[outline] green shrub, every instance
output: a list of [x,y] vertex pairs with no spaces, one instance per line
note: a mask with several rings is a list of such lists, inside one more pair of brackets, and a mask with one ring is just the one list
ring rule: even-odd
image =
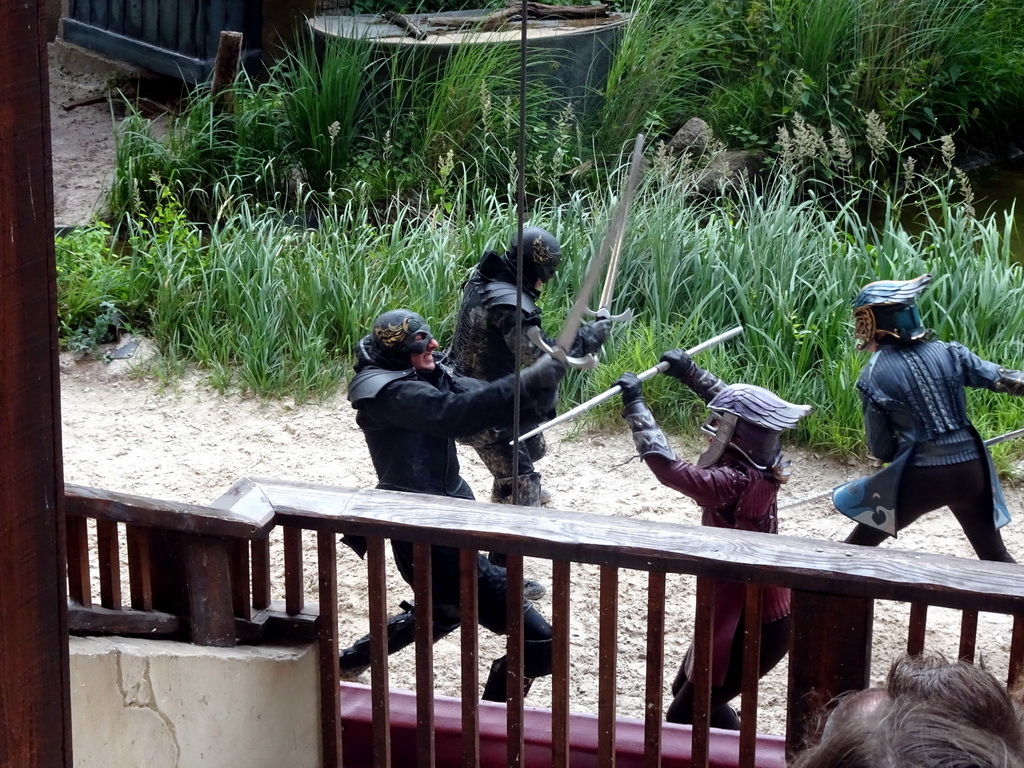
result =
[[55,252],[57,279],[57,305],[60,327],[59,336],[62,347],[79,351],[91,351],[109,338],[113,326],[123,324],[131,313],[134,302],[126,260],[111,250],[111,233],[108,224],[95,223],[86,227],[75,228],[65,235],[55,239]]

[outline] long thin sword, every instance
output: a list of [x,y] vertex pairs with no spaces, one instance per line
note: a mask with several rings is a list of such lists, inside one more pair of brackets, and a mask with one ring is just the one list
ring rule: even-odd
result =
[[609,232],[610,252],[605,282],[598,304],[598,310],[594,313],[595,317],[627,322],[633,318],[633,311],[629,309],[616,316],[611,312],[616,280],[628,216],[643,164],[643,151],[645,139],[644,134],[637,134],[628,172]]
[[[835,488],[828,488],[805,497],[787,503],[779,506],[778,510],[783,510],[795,507],[830,496],[834,492]],[[994,437],[983,441],[984,446],[991,446],[1009,440],[1021,437],[1024,437],[1024,428],[1020,428]]]
[[[615,385],[604,392],[576,406],[520,436],[520,441],[525,440],[542,432],[553,426],[570,420],[599,404],[619,394],[621,390],[620,385]],[[742,333],[744,327],[738,326],[705,341],[687,350],[687,354],[692,356],[717,345]],[[656,365],[636,376],[640,381],[644,381],[666,371],[670,365],[666,362],[660,362]]]
[[[573,367],[587,369],[595,368],[598,363],[597,355],[592,354],[577,358],[568,356],[568,351],[572,345],[584,315],[593,312],[586,307],[600,278],[602,271],[607,263],[606,279],[602,291],[598,313],[607,307],[609,311],[597,317],[610,317],[610,307],[626,223],[632,198],[643,164],[644,135],[637,135],[626,182],[611,224],[590,265],[554,347],[545,343],[539,326],[531,326],[526,333],[536,346]],[[627,321],[633,317],[631,311],[619,318]]]

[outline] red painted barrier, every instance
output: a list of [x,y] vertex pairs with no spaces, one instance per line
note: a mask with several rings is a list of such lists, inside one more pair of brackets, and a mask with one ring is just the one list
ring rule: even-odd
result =
[[[345,768],[371,767],[372,763],[372,712],[369,686],[344,681],[341,685],[342,749]],[[390,696],[392,764],[398,766],[416,765],[416,728],[415,692],[391,689]],[[461,700],[438,695],[435,699],[436,766],[458,766],[461,761]],[[480,702],[480,768],[503,768],[506,764],[506,711],[504,705]],[[549,709],[528,707],[524,711],[524,768],[551,768],[551,713]],[[598,723],[595,715],[573,713],[570,717],[570,764],[575,768],[597,768]],[[643,720],[620,717],[616,723],[616,768],[642,768],[644,743]],[[662,768],[690,768],[691,727],[665,723],[662,732]],[[710,768],[735,768],[738,762],[739,732],[712,729],[710,741]],[[784,738],[760,734],[757,743],[757,768],[783,768],[785,764]]]

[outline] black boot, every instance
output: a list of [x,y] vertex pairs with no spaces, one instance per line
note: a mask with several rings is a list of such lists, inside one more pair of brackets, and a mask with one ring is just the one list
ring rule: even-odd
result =
[[[491,668],[487,679],[481,699],[485,701],[491,701],[503,703],[507,702],[507,662],[506,657],[502,657],[492,662]],[[523,696],[527,695],[535,678],[523,677]]]
[[[387,651],[389,655],[415,642],[415,627],[414,604],[403,600],[400,605],[404,612],[390,617],[387,622]],[[339,658],[341,671],[347,676],[358,676],[370,666],[370,641],[371,635],[367,634],[348,647],[342,650]],[[432,638],[434,642],[449,634],[459,627],[460,622],[458,611],[450,606],[439,605],[435,607],[432,623]]]

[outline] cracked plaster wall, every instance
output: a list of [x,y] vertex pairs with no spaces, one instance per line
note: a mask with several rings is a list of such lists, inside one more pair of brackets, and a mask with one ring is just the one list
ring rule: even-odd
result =
[[320,768],[317,664],[314,646],[205,648],[175,642],[111,637],[70,638],[74,768],[109,768],[113,766],[146,766],[150,768],[279,768]]

